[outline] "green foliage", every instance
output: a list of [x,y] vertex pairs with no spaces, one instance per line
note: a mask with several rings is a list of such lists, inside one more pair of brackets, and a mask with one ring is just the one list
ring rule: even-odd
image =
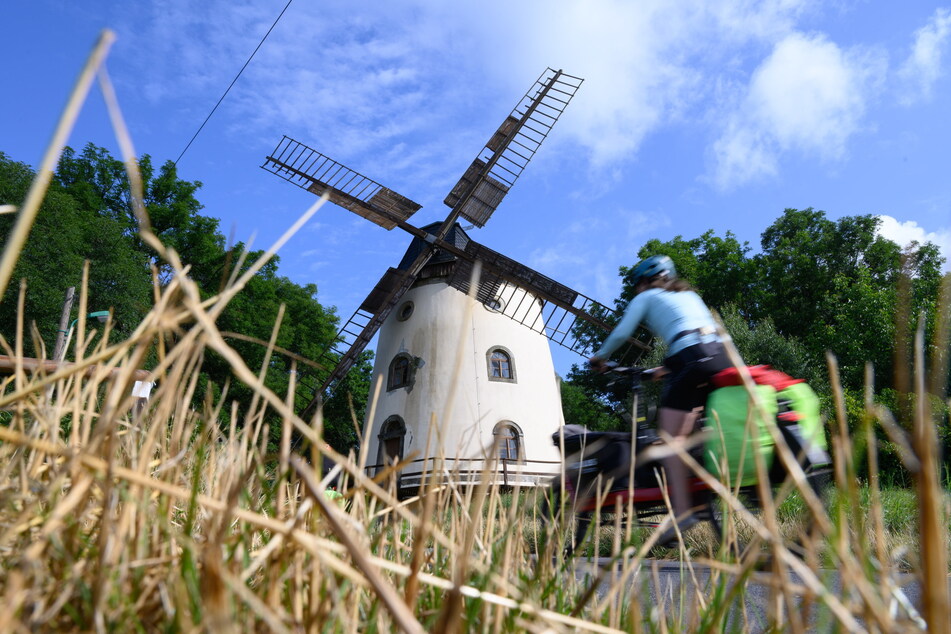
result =
[[[844,384],[853,388],[862,385],[866,361],[874,364],[877,385],[889,385],[893,378],[896,345],[906,345],[910,332],[895,330],[895,323],[901,311],[905,314],[904,324],[914,324],[923,312],[935,306],[941,261],[935,246],[910,244],[905,248],[875,234],[880,220],[871,215],[844,217],[834,222],[826,218],[825,213],[811,209],[801,210],[789,209],[762,234],[762,253],[753,258],[761,277],[749,283],[762,290],[756,294],[762,303],[750,312],[758,320],[770,315],[780,333],[800,339],[814,359],[821,360],[827,349],[836,354]],[[900,311],[898,285],[904,273],[911,282],[915,301]]]
[[[250,279],[245,289],[233,299],[216,322],[223,333],[234,333],[254,338],[257,342],[231,337],[227,341],[241,356],[249,368],[257,372],[265,367],[266,348],[262,343],[270,340],[281,306],[285,308],[275,342],[276,346],[309,359],[316,357],[329,345],[336,333],[336,314],[317,303],[317,287],[312,284],[301,286],[278,274],[279,258],[274,258]],[[294,362],[292,358],[275,352],[267,361],[265,383],[274,393],[283,394],[288,390],[290,371],[297,369],[300,383],[308,384],[305,378],[311,367]],[[206,373],[215,383],[222,384],[230,375],[230,367],[218,354],[208,354],[204,368]],[[232,384],[231,396],[243,403],[249,402],[252,395],[252,389],[242,384]],[[230,260],[227,253],[221,252],[218,262],[212,262],[212,270],[227,270],[225,260]],[[253,251],[245,261],[245,267],[261,254]]]
[[345,455],[349,450],[357,447],[359,442],[356,425],[361,425],[364,418],[364,410],[369,399],[372,383],[373,353],[364,350],[357,362],[343,379],[339,381],[333,394],[326,401],[323,408],[324,438],[334,449]]
[[623,418],[611,407],[578,382],[562,381],[561,386],[561,399],[565,422],[567,424],[581,425],[589,429],[599,431],[616,431],[624,429],[626,424]]
[[[35,346],[27,331],[35,324],[47,357],[51,356],[66,290],[81,285],[83,261],[89,261],[88,310],[112,310],[117,335],[122,336],[136,326],[151,304],[151,285],[147,257],[136,245],[120,223],[115,222],[102,207],[102,199],[94,196],[95,188],[88,184],[71,191],[54,182],[40,210],[15,270],[13,280],[26,280],[27,293],[23,317],[26,330],[23,350],[30,355],[40,355],[44,352]],[[22,204],[33,176],[33,170],[21,163],[16,163],[0,153],[0,204]],[[12,309],[0,311],[0,333],[10,343],[16,335],[16,307],[19,284],[11,284],[1,302]],[[0,217],[0,238],[5,239],[12,229],[16,216],[9,214]]]
[[[175,163],[167,160],[156,173],[150,156],[145,155],[138,161],[143,183],[143,202],[148,210],[151,229],[163,243],[175,249],[182,261],[193,267],[192,275],[204,290],[215,291],[222,281],[219,267],[226,242],[218,230],[219,220],[198,214],[204,207],[194,196],[202,184],[178,179]],[[88,144],[78,156],[72,148],[66,148],[57,169],[55,181],[87,210],[110,220],[143,252],[149,251],[137,237],[138,222],[134,214],[127,175],[123,163],[112,157],[105,149]],[[149,262],[159,268],[163,282],[168,282],[169,264],[157,260],[152,255]]]
[[[28,355],[50,357],[67,287],[80,287],[83,262],[89,261],[88,310],[112,310],[117,337],[129,334],[152,307],[152,268],[157,269],[159,284],[167,284],[173,271],[139,237],[125,166],[102,148],[89,144],[79,153],[66,147],[13,277],[26,280],[27,290],[24,318],[27,330],[25,349]],[[266,349],[262,342],[269,342],[281,305],[285,312],[274,344],[309,360],[319,356],[335,337],[338,319],[334,309],[320,305],[315,284],[300,285],[278,274],[279,258],[274,258],[257,273],[217,319],[220,331],[239,335],[228,340],[254,372],[264,368]],[[199,214],[203,207],[196,197],[202,183],[181,180],[171,160],[156,170],[148,154],[138,161],[152,231],[178,254],[205,298],[216,294],[231,275],[243,245],[227,250],[216,219]],[[267,362],[265,384],[278,395],[287,392],[291,370],[297,370],[302,392],[314,390],[314,369],[277,352]],[[0,204],[20,205],[35,174],[30,167],[0,154]],[[202,370],[205,378],[195,398],[198,403],[208,389],[217,394],[232,377],[229,365],[212,352],[206,356]],[[327,427],[335,447],[345,450],[357,443],[348,409],[345,426],[337,423],[346,392],[334,402],[334,424]],[[358,418],[362,419],[369,382],[365,361],[345,383],[344,389],[353,394]],[[16,334],[17,310],[0,310],[0,334],[11,344]],[[247,408],[254,393],[248,386],[231,381],[229,396]],[[0,239],[7,237],[13,226],[14,214],[0,215]],[[20,286],[12,283],[2,301],[4,306],[15,307]],[[46,352],[33,345],[28,333],[34,323]],[[263,252],[251,252],[242,262],[243,272]],[[278,434],[280,425],[271,427]]]
[[[666,254],[674,260],[679,276],[701,291],[705,301],[709,306],[718,307],[729,305],[745,308],[756,300],[749,296],[749,280],[755,276],[753,262],[746,257],[750,249],[747,243],[739,243],[734,234],[728,231],[724,238],[718,238],[711,229],[695,239],[685,241],[680,235],[665,243],[654,239],[647,242],[638,252],[638,258],[642,259],[655,254]],[[625,306],[635,296],[631,276],[633,266],[620,268],[623,285],[619,307]]]
[[742,358],[749,365],[767,364],[792,376],[806,379],[814,383],[824,376],[816,366],[801,342],[794,338],[784,336],[779,333],[772,320],[768,317],[751,325],[740,313],[738,308],[733,304],[727,304],[720,315],[725,328],[730,334]]

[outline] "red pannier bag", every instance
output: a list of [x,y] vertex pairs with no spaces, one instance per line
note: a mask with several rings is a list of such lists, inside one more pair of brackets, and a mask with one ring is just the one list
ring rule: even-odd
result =
[[[805,382],[805,379],[797,379],[768,365],[746,366],[754,382],[759,385],[769,385],[779,392],[794,384]],[[730,367],[718,373],[712,377],[712,382],[716,388],[722,387],[742,385],[739,369],[735,367]]]

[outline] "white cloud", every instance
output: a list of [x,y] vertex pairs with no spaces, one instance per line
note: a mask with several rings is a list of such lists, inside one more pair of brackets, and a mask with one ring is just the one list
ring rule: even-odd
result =
[[946,258],[944,265],[945,272],[951,272],[951,227],[934,231],[928,231],[913,220],[902,222],[891,216],[879,215],[880,223],[877,233],[883,237],[890,240],[903,247],[915,242],[922,244],[929,242],[939,246],[942,256]]
[[898,72],[905,89],[898,101],[904,105],[910,105],[930,98],[932,87],[942,74],[942,59],[946,50],[948,37],[951,33],[951,10],[939,7],[926,25],[915,32],[911,53]]
[[714,182],[723,190],[761,176],[775,174],[780,156],[785,152],[797,151],[826,160],[839,158],[844,155],[848,139],[859,130],[868,99],[872,96],[884,75],[885,63],[881,55],[861,50],[843,50],[824,36],[793,33],[782,39],[752,75],[746,95],[726,121],[724,132],[712,148],[715,161]]
[[[231,135],[270,148],[278,134],[288,134],[426,204],[438,199],[501,117],[546,65],[586,79],[548,145],[569,143],[595,167],[592,180],[608,185],[605,175],[626,167],[651,135],[675,124],[702,139],[713,124],[719,137],[710,147],[712,181],[723,189],[778,173],[786,151],[829,160],[841,158],[858,129],[885,68],[882,55],[857,48],[842,48],[825,36],[800,33],[807,21],[827,9],[815,0],[592,0],[581,4],[567,0],[489,0],[476,4],[406,0],[359,12],[343,0],[328,0],[319,4],[293,4],[222,106]],[[182,0],[159,0],[141,39],[143,93],[163,101],[184,94],[205,96],[174,107],[189,122],[206,115],[210,100],[215,100],[272,22],[274,8],[245,0],[209,0],[196,8]],[[931,24],[932,42],[943,41],[946,13],[938,12]],[[548,150],[546,158],[565,156]]]
[[[608,169],[635,154],[651,132],[695,114],[703,117],[717,88],[751,53],[790,32],[814,0],[639,0],[592,0],[582,3],[559,0],[487,0],[476,5],[409,0],[356,13],[349,3],[330,0],[317,6],[293,4],[249,66],[224,105],[233,120],[232,130],[252,142],[272,137],[279,121],[283,132],[316,140],[346,161],[354,155],[378,154],[398,143],[412,140],[414,147],[426,147],[430,164],[446,164],[446,155],[462,147],[471,155],[484,140],[482,116],[489,127],[541,70],[550,65],[586,80],[552,143],[569,139],[585,150],[595,167]],[[209,0],[197,8],[181,0],[157,1],[153,19],[141,38],[150,48],[141,49],[142,93],[158,100],[184,93],[220,94],[271,24],[273,8],[239,0]],[[193,118],[207,114],[207,98],[189,102]],[[467,121],[478,134],[458,124],[460,107],[477,110]],[[453,132],[453,143],[446,143],[447,130]]]
[[[650,134],[667,125],[706,112],[718,84],[749,51],[790,31],[799,15],[814,3],[803,0],[778,0],[759,2],[728,0],[644,0],[634,3],[623,0],[593,0],[584,3],[556,2],[489,3],[500,16],[480,3],[479,10],[488,16],[485,29],[511,30],[506,47],[488,55],[498,74],[533,68],[566,60],[565,71],[586,79],[561,130],[588,151],[593,164],[601,169],[633,156]],[[519,19],[506,20],[516,5],[527,15]]]
[[716,141],[712,149],[715,159],[716,169],[715,182],[721,189],[726,189],[736,184],[766,176],[771,176],[777,174],[777,163],[775,153],[766,134],[754,127],[745,125],[737,119],[730,122],[724,135]]
[[754,74],[750,87],[749,102],[755,116],[772,134],[782,149],[798,146],[825,154],[838,155],[842,153],[845,139],[854,131],[864,108],[863,70],[852,63],[837,46],[820,36],[812,37],[796,34],[786,38],[776,46],[772,54]]
[[761,39],[767,41],[774,40],[794,30],[798,19],[812,11],[817,3],[806,0],[766,0],[759,2],[728,0],[705,3],[707,9],[720,30],[726,34],[733,34],[734,38],[742,40],[750,38]]

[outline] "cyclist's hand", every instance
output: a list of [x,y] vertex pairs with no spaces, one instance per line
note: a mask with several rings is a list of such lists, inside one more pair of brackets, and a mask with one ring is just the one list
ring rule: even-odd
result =
[[606,372],[609,368],[605,360],[597,356],[593,356],[588,360],[588,364],[591,369],[600,374]]
[[659,381],[669,374],[670,370],[664,366],[659,366],[645,371],[643,374],[643,377],[651,381]]

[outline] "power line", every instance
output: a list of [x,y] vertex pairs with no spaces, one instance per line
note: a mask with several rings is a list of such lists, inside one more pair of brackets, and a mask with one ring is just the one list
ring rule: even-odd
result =
[[176,166],[181,159],[215,112],[243,72],[247,67],[279,21],[294,0],[288,0],[288,2],[263,37],[248,59],[244,64],[216,104],[208,115],[175,161]]

